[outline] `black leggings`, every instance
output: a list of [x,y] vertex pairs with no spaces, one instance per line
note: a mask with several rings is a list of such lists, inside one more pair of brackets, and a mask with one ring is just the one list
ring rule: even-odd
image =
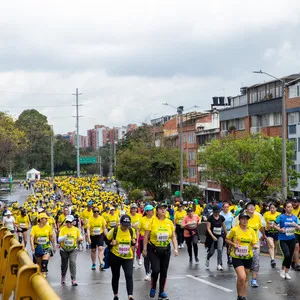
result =
[[295,239],[291,239],[293,240],[279,240],[279,244],[283,257],[282,266],[288,268],[286,269],[290,269],[291,264],[295,248]]
[[196,234],[189,237],[185,237],[186,245],[187,243],[187,248],[190,259],[192,259],[192,248],[194,251],[194,255],[196,260],[198,257],[198,235]]
[[113,292],[114,294],[118,294],[119,281],[120,275],[120,270],[121,266],[122,266],[125,276],[127,292],[128,296],[133,294],[133,259],[127,259],[121,258],[117,256],[110,252],[109,255],[109,263],[111,268],[112,276],[112,281],[111,281]]
[[151,274],[151,286],[153,289],[157,289],[156,288],[158,277],[160,274],[159,287],[159,293],[163,293],[165,286],[167,277],[167,273],[169,265],[171,252],[169,245],[168,249],[162,252],[157,251],[154,246],[148,245],[148,249],[147,250],[148,254],[151,264],[152,273]]
[[178,244],[179,245],[183,244],[184,240],[184,229],[180,227],[182,226],[177,224],[176,225],[176,232]]
[[[148,254],[145,258],[144,256],[144,265],[146,274],[149,274],[150,272],[150,263],[149,256]],[[140,248],[142,252],[143,249],[143,244],[144,240],[142,239],[140,239],[139,242],[139,250]]]

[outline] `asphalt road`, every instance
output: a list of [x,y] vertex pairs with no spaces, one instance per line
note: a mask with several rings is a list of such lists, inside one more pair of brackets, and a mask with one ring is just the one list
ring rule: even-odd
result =
[[[235,290],[236,278],[233,268],[226,267],[226,259],[224,250],[224,271],[217,271],[216,255],[211,258],[210,269],[206,270],[204,265],[206,252],[204,246],[199,244],[199,264],[188,264],[188,257],[186,249],[179,249],[179,257],[171,257],[166,290],[171,300],[209,300],[213,299],[224,300],[236,299],[236,292]],[[60,280],[60,256],[58,251],[50,261],[49,268],[48,280],[60,297],[66,300],[93,299],[113,299],[113,294],[111,288],[111,272],[109,269],[104,272],[96,271],[91,270],[90,250],[86,250],[78,252],[77,263],[77,279],[79,286],[72,287],[68,273],[67,278],[67,284],[61,287]],[[254,289],[249,286],[248,295],[247,299],[260,300],[300,300],[300,286],[299,284],[300,272],[291,271],[292,281],[287,281],[280,278],[279,273],[281,260],[276,258],[277,266],[274,270],[269,265],[269,257],[265,256],[261,256],[261,267],[258,278],[259,288]],[[134,300],[140,300],[149,299],[150,282],[144,281],[144,268],[136,265],[134,272]],[[119,294],[120,300],[127,299],[124,276],[121,271]],[[29,192],[23,189],[11,196],[14,201],[18,200],[22,204]]]

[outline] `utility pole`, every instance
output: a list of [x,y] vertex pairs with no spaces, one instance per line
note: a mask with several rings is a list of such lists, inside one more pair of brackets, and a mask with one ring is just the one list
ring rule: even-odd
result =
[[286,101],[285,97],[286,93],[286,84],[284,79],[282,82],[282,199],[285,201],[287,198],[287,168],[286,149],[286,142],[287,126],[286,107]]
[[114,136],[113,134],[114,138],[114,174],[116,178],[116,148],[117,146],[115,138],[115,128],[114,131]]
[[54,177],[54,148],[53,135],[51,135],[51,176],[53,180]]
[[101,179],[103,177],[102,172],[102,158],[100,154],[100,147],[99,149],[99,172]]
[[177,111],[179,115],[179,119],[180,125],[179,123],[180,129],[180,192],[182,198],[183,188],[183,141],[182,136],[183,138],[182,130],[183,132],[182,123],[182,116],[184,107],[183,106],[179,106],[177,109]]
[[80,119],[79,112],[79,106],[82,106],[78,104],[79,99],[79,95],[83,95],[82,94],[78,92],[78,88],[76,88],[76,93],[74,94],[72,94],[76,96],[76,130],[77,132],[76,137],[77,141],[76,145],[77,155],[77,176],[79,179],[80,175],[80,151],[79,134],[79,117]]
[[110,130],[110,163],[109,170],[110,178],[112,178],[113,174],[113,141],[112,130]]

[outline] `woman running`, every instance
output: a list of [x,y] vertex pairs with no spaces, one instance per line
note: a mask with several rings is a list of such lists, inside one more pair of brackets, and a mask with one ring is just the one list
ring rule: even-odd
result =
[[[139,229],[140,233],[138,244],[137,256],[140,256],[143,249],[144,237],[145,232],[148,228],[152,220],[154,212],[154,207],[149,204],[145,206],[144,211],[144,216],[141,218],[140,225]],[[148,254],[144,259],[144,265],[146,274],[145,279],[146,281],[150,281],[151,277],[150,270],[150,262]]]
[[16,217],[16,224],[18,235],[18,239],[21,244],[23,239],[24,242],[24,246],[26,249],[27,241],[27,233],[30,223],[29,218],[27,214],[25,209],[22,209],[20,215]]
[[11,211],[7,210],[3,219],[3,226],[8,228],[7,229],[12,233],[16,232],[15,231],[16,222],[14,217],[12,215]]
[[110,247],[111,247],[109,255],[109,264],[111,268],[112,274],[112,287],[114,295],[114,300],[119,300],[118,293],[120,273],[121,265],[124,272],[128,297],[129,300],[133,300],[133,262],[134,258],[133,251],[133,247],[136,243],[136,235],[135,231],[131,226],[131,218],[127,215],[123,215],[120,220],[120,226],[111,229],[108,233],[106,238],[109,242]]
[[[48,220],[48,216],[44,213],[41,213],[37,218],[38,224],[32,227],[30,235],[30,241],[31,249],[34,255],[36,261],[39,266],[44,277],[46,277],[48,270],[48,262],[53,251],[55,254],[56,250],[55,243],[51,226],[47,224]],[[52,244],[52,249],[51,247]]]
[[250,269],[252,265],[253,249],[258,249],[258,239],[256,234],[254,230],[248,227],[248,221],[250,218],[246,212],[242,212],[239,216],[239,225],[233,227],[226,237],[226,243],[230,245],[231,249],[232,263],[236,273],[237,277],[237,293],[238,295],[237,300],[246,300],[247,289],[248,285],[248,281]]
[[276,264],[275,259],[275,254],[277,250],[278,242],[278,232],[279,231],[274,228],[275,221],[280,214],[277,210],[277,206],[275,203],[271,203],[269,207],[269,211],[265,212],[263,216],[266,222],[266,226],[265,231],[266,234],[268,247],[271,260],[271,268],[275,268]]
[[183,219],[181,226],[184,230],[184,235],[185,241],[187,245],[187,248],[189,256],[189,261],[191,264],[193,260],[192,253],[194,249],[194,255],[196,263],[200,262],[199,261],[198,256],[198,230],[197,228],[201,221],[200,222],[200,217],[195,214],[193,209],[192,208],[188,208],[187,210],[187,214]]
[[77,247],[77,241],[83,241],[80,231],[77,227],[73,226],[74,219],[73,215],[68,215],[65,222],[65,226],[61,227],[59,234],[58,241],[61,247],[60,251],[61,261],[61,284],[64,285],[65,283],[66,274],[68,269],[68,262],[69,264],[70,272],[71,276],[71,280],[72,286],[77,286],[76,277],[76,269]]
[[299,220],[296,216],[292,214],[293,207],[291,202],[286,202],[284,206],[286,212],[280,215],[279,215],[275,221],[274,228],[279,231],[278,240],[279,238],[279,244],[282,254],[284,258],[282,264],[282,269],[280,273],[280,276],[285,279],[290,280],[291,276],[289,275],[289,271],[291,264],[294,252],[295,246],[295,229],[300,230]]
[[99,271],[103,271],[105,266],[104,261],[104,238],[107,233],[106,224],[106,223],[105,219],[101,216],[99,216],[99,208],[94,206],[93,211],[93,216],[88,219],[87,232],[88,244],[90,245],[91,249],[92,270],[96,270],[96,253],[98,249],[98,257],[100,265],[99,266]]
[[222,254],[225,236],[227,235],[227,231],[225,223],[225,218],[220,215],[220,206],[214,206],[212,215],[208,217],[207,222],[207,238],[205,244],[207,248],[207,256],[205,266],[209,269],[209,262],[210,258],[214,255],[215,249],[217,249],[217,270],[222,271],[223,269],[222,258]]
[[175,213],[174,220],[174,224],[176,227],[176,231],[178,246],[179,249],[184,248],[184,231],[182,227],[181,226],[183,219],[186,215],[186,209],[185,211],[182,203],[179,203],[178,208],[178,209]]
[[174,255],[177,256],[178,254],[178,249],[174,225],[170,219],[166,218],[166,214],[168,205],[164,203],[159,203],[156,208],[156,217],[153,218],[148,228],[145,232],[144,239],[143,256],[146,257],[149,255],[152,270],[151,277],[151,281],[150,298],[154,298],[156,293],[156,289],[157,281],[160,274],[159,287],[159,293],[158,300],[165,300],[169,299],[165,292],[165,288],[167,276],[168,269],[170,260],[171,252],[170,242],[172,241],[174,250]]

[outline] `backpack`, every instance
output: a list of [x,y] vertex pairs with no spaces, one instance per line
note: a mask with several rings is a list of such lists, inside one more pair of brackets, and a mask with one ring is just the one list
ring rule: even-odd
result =
[[[113,246],[109,243],[111,243],[111,241],[116,239],[117,233],[119,226],[115,226],[117,227],[114,227],[113,232],[113,238],[110,240],[109,241],[106,237],[105,240],[105,241],[107,245],[107,248],[110,250]],[[131,227],[129,227],[129,230],[130,234],[132,240],[133,238],[133,231]]]

